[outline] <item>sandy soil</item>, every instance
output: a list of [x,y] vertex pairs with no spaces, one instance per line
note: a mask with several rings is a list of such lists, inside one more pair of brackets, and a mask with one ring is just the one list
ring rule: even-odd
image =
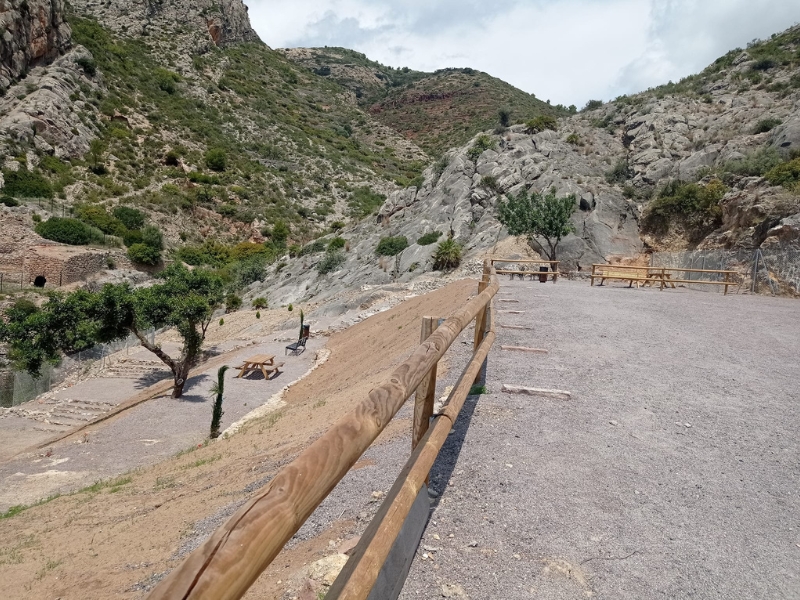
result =
[[[330,422],[349,409],[411,352],[418,342],[420,315],[447,315],[459,308],[476,289],[476,282],[464,279],[432,293],[412,299],[331,336],[326,346],[331,353],[328,361],[290,389],[283,399],[286,405],[249,424],[237,435],[200,447],[194,444],[164,461],[100,481],[80,491],[57,498],[0,521],[0,576],[6,598],[139,598],[222,521],[271,478],[273,474],[326,429]],[[324,524],[322,538],[298,538],[253,587],[248,597],[273,597],[284,589],[285,574],[294,574],[306,563],[321,557],[347,537],[356,521],[365,521],[357,517]],[[410,423],[401,417],[385,431],[379,442],[384,444],[408,435]],[[124,417],[114,418],[88,439],[106,436],[108,447],[125,429],[112,430]],[[158,426],[159,416],[153,413],[149,426]],[[363,503],[376,506],[375,499],[366,498]]]

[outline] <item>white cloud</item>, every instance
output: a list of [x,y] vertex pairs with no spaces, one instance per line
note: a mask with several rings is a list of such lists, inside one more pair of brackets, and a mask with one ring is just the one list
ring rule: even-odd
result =
[[744,45],[754,37],[766,37],[800,21],[800,3],[775,0],[497,0],[493,1],[409,0],[400,3],[387,0],[294,0],[291,4],[274,0],[250,0],[250,18],[264,41],[273,47],[334,45],[353,48],[382,63],[424,70],[469,66],[487,72],[553,103],[582,105],[590,98],[610,99],[622,93],[631,93],[697,72],[730,49]]

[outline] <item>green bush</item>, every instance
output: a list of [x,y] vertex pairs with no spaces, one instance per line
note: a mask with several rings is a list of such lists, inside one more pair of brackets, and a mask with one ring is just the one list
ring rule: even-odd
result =
[[159,251],[163,250],[164,246],[163,241],[163,234],[158,228],[152,225],[150,225],[145,227],[141,230],[142,242],[143,243]]
[[686,226],[691,237],[699,239],[717,227],[721,222],[722,210],[719,204],[728,189],[720,180],[713,180],[705,186],[695,183],[684,183],[677,181],[670,181],[660,192],[658,198],[650,203],[642,219],[642,230],[657,234],[665,234],[673,221],[680,221]]
[[155,77],[156,83],[159,89],[171,95],[177,91],[177,87],[176,85],[181,79],[178,74],[162,68],[158,68],[155,72]]
[[323,258],[317,265],[317,269],[320,274],[327,274],[336,271],[346,260],[343,252],[339,250],[334,250],[332,251],[328,251]]
[[17,171],[5,170],[3,172],[5,183],[4,192],[8,195],[15,197],[34,198],[52,198],[54,194],[52,187],[48,181],[40,174],[35,172],[29,171],[24,167],[20,167]]
[[76,64],[81,67],[84,72],[91,77],[95,75],[97,69],[95,61],[91,58],[87,57],[81,57],[76,60]]
[[64,218],[52,217],[46,221],[37,224],[35,230],[37,234],[47,239],[61,243],[72,245],[86,245],[92,243],[102,243],[103,239],[100,232],[95,233],[91,227],[81,221],[71,218]]
[[433,256],[434,261],[433,266],[434,270],[448,270],[456,268],[460,264],[462,255],[462,247],[455,240],[447,239],[438,244]]
[[239,296],[234,293],[228,293],[225,298],[225,312],[230,313],[239,309],[242,305],[242,300]]
[[151,266],[157,265],[161,258],[161,254],[159,250],[143,243],[137,243],[129,246],[127,254],[130,260],[135,263]]
[[251,303],[252,307],[258,310],[263,309],[268,309],[268,302],[266,298],[262,297],[257,298],[253,299]]
[[441,237],[442,233],[437,231],[431,231],[433,232],[426,233],[419,238],[418,237],[417,243],[422,246],[429,245],[435,243]]
[[745,176],[762,176],[783,162],[779,153],[775,149],[769,148],[759,150],[740,159],[727,162],[723,167],[723,171],[734,175]]
[[488,135],[480,135],[467,152],[468,158],[474,162],[477,160],[484,151],[495,148],[495,142]]
[[142,243],[142,234],[140,230],[129,230],[124,233],[123,238],[123,242],[126,247],[129,247],[133,245],[138,243]]
[[249,256],[232,264],[230,268],[230,271],[237,289],[243,288],[254,282],[263,280],[266,271],[268,260],[265,254]]
[[384,195],[374,192],[371,188],[365,186],[355,189],[351,194],[348,203],[352,217],[362,218],[371,214],[382,205],[386,198]]
[[548,129],[551,130],[557,130],[558,124],[557,119],[549,115],[540,115],[526,122],[527,132],[534,134]]
[[326,250],[326,246],[323,240],[316,240],[315,241],[303,247],[300,252],[298,256],[305,256],[311,254],[322,252]]
[[405,236],[397,236],[395,237],[385,237],[380,240],[376,248],[376,254],[379,256],[394,256],[398,254],[408,247],[409,243]]
[[41,169],[49,171],[56,174],[64,174],[70,172],[70,165],[51,155],[46,155],[41,158],[39,165]]
[[122,236],[126,233],[126,228],[123,223],[115,218],[106,211],[104,207],[96,205],[79,205],[75,210],[76,217],[87,224],[101,230],[104,233],[109,235]]
[[145,215],[137,209],[126,206],[118,206],[113,209],[112,213],[113,217],[122,223],[128,230],[137,230],[143,227],[145,219]]
[[205,160],[207,167],[217,172],[221,172],[225,170],[227,165],[227,157],[225,151],[219,148],[207,150],[205,157]]
[[597,109],[603,107],[603,101],[599,100],[589,100],[582,110],[583,111],[589,111]]
[[778,165],[765,174],[765,178],[773,185],[780,185],[789,189],[793,190],[797,189],[800,182],[800,158],[795,159]]
[[761,58],[752,65],[752,69],[755,71],[766,71],[773,68],[777,66],[777,63],[773,59],[769,58]]
[[618,160],[612,169],[605,174],[606,181],[611,184],[616,183],[623,183],[631,177],[632,173],[627,159],[623,158]]
[[338,236],[331,239],[327,245],[327,249],[329,252],[335,250],[343,249],[346,244],[346,240],[343,238]]
[[501,108],[498,112],[498,117],[500,125],[507,128],[510,124],[511,112],[508,108]]
[[580,137],[577,133],[573,132],[566,138],[566,142],[572,145],[575,145],[580,146],[584,145]]
[[8,207],[14,207],[19,205],[19,202],[17,200],[10,196],[4,196],[0,197],[0,204],[4,205]]
[[781,119],[775,118],[767,118],[759,121],[756,125],[753,131],[753,134],[765,133],[770,131],[782,123]]

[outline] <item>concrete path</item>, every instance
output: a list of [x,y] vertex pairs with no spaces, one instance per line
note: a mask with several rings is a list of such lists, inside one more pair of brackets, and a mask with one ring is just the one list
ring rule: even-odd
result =
[[[500,297],[520,302],[495,304],[523,312],[497,314],[498,323],[532,330],[500,328],[487,371],[488,395],[470,398],[432,473],[433,511],[401,598],[542,599],[602,598],[639,600],[643,598],[746,599],[800,598],[800,384],[800,304],[795,300],[674,290],[629,289],[621,286],[590,287],[586,282],[512,282],[503,277]],[[571,391],[571,400],[500,393],[502,384]],[[500,345],[545,348],[548,355],[500,350]]]
[[[65,493],[155,462],[202,442],[208,438],[212,409],[211,385],[216,381],[216,366],[190,378],[182,398],[174,399],[167,394],[152,399],[37,452],[20,455],[0,466],[0,513],[17,504],[29,504],[58,493]],[[92,378],[51,395],[41,402],[36,400],[19,407],[18,425],[7,421],[7,425],[39,429],[50,437],[57,433],[69,431],[107,412],[147,386],[172,375],[149,352],[139,347],[123,359]],[[226,374],[223,429],[265,403],[282,388],[308,371],[324,341],[319,338],[310,338],[305,352],[298,356],[284,356],[286,342],[264,341],[232,351],[224,362],[232,367],[238,365],[248,356],[265,353],[276,355],[276,362],[285,362],[281,374],[266,381],[261,374],[237,378],[238,371],[230,369]],[[216,349],[223,353],[227,348],[223,345]]]

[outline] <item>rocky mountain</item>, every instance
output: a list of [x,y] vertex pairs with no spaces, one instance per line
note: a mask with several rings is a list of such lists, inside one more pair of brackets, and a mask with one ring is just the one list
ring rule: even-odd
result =
[[322,76],[333,80],[352,91],[358,104],[378,121],[399,132],[434,156],[438,156],[451,148],[463,145],[477,133],[498,125],[498,110],[505,109],[511,122],[524,121],[542,114],[560,116],[568,114],[569,110],[562,106],[553,106],[486,73],[469,68],[449,68],[430,73],[403,68],[396,69],[368,59],[365,55],[345,48],[326,47],[322,48],[297,48],[280,50],[291,60]]
[[[504,237],[496,217],[496,204],[506,196],[527,191],[575,195],[574,233],[563,240],[558,255],[568,270],[588,269],[593,264],[634,257],[648,251],[704,248],[751,249],[768,246],[800,250],[800,28],[796,27],[770,40],[732,51],[697,76],[608,103],[592,102],[580,114],[560,119],[555,127],[534,132],[524,125],[515,125],[502,132],[487,131],[425,170],[423,185],[391,193],[376,218],[341,232],[349,250],[341,256],[341,263],[326,274],[331,262],[321,242],[303,257],[280,268],[258,291],[269,290],[277,302],[327,298],[347,289],[409,281],[433,270],[434,244],[420,244],[425,233],[451,234],[464,248],[467,267]],[[396,259],[381,258],[375,253],[381,238],[404,236],[411,245]]]

